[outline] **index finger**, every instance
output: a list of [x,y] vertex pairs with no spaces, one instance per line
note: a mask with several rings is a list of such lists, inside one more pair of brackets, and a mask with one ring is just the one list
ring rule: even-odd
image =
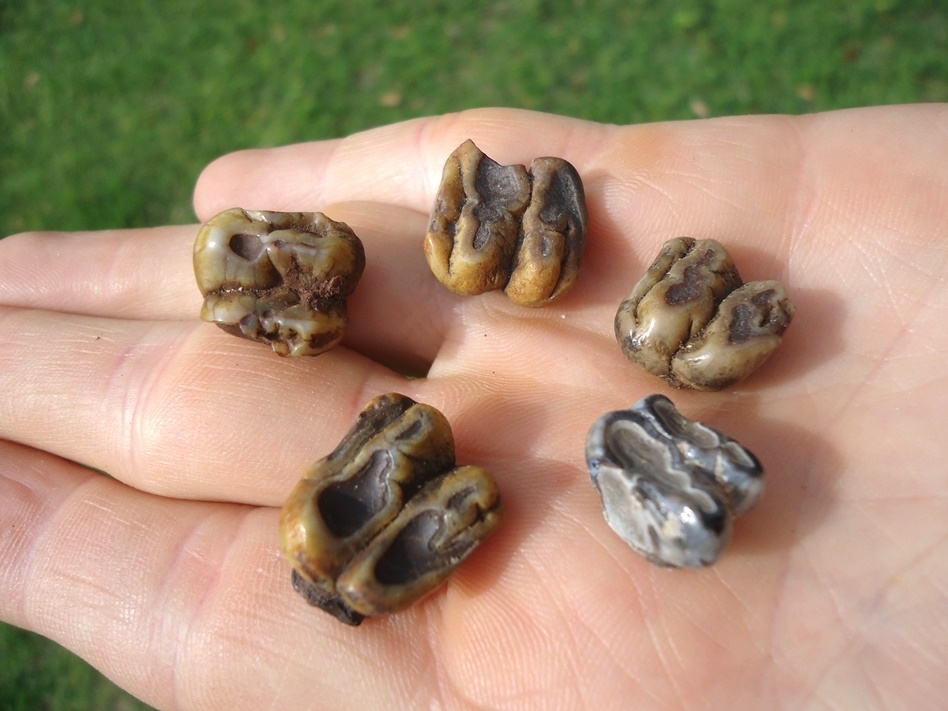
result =
[[[448,155],[469,138],[489,157],[501,164],[529,164],[539,156],[557,156],[573,164],[583,180],[589,213],[589,235],[585,262],[602,267],[601,275],[623,264],[623,271],[646,264],[663,241],[680,235],[726,236],[729,241],[764,242],[768,231],[790,232],[793,205],[799,193],[802,136],[812,120],[789,117],[745,117],[686,122],[615,126],[527,111],[507,109],[482,109],[412,120],[351,135],[346,138],[228,154],[211,163],[200,176],[194,195],[196,213],[202,220],[232,206],[288,211],[315,210],[335,202],[366,201],[393,205],[429,215]],[[424,235],[403,235],[404,244],[417,246]]]
[[530,163],[535,157],[550,155],[585,155],[595,146],[602,146],[613,129],[596,123],[526,111],[502,109],[485,109],[412,120],[361,132],[346,138],[314,142],[269,149],[253,149],[228,154],[210,164],[199,177],[194,196],[195,210],[202,221],[234,205],[285,211],[312,209],[335,202],[368,201],[393,204],[427,213],[438,187],[445,158],[469,137],[499,163]]

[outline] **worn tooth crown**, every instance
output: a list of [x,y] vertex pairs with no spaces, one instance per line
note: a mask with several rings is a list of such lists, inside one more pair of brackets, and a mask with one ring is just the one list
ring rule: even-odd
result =
[[612,529],[632,547],[652,562],[666,567],[694,567],[710,565],[719,557],[731,535],[733,517],[745,513],[757,503],[763,493],[763,469],[754,455],[732,439],[710,427],[683,417],[667,397],[655,394],[643,399],[630,409],[607,413],[594,424],[587,437],[586,456],[591,478],[601,496],[605,518]]
[[196,239],[194,249],[194,272],[204,300],[200,317],[233,334],[270,345],[277,354],[287,356],[316,355],[336,346],[343,338],[348,323],[346,299],[355,290],[365,266],[364,250],[360,240],[346,224],[333,221],[320,213],[289,213],[243,210],[235,207],[216,215],[203,226]]
[[548,157],[534,159],[529,171],[522,165],[502,166],[488,157],[469,139],[453,152],[446,162],[425,241],[425,254],[431,270],[446,287],[457,294],[472,295],[501,288],[517,304],[530,307],[543,306],[567,292],[578,277],[585,244],[587,217],[582,181],[574,167],[563,159]]
[[667,242],[645,274],[619,306],[614,323],[616,337],[626,357],[649,372],[664,378],[671,386],[705,390],[719,390],[737,383],[758,368],[778,345],[794,314],[794,308],[782,285],[774,280],[743,283],[727,251],[716,241],[680,237]]
[[293,567],[293,587],[310,602],[348,624],[358,625],[364,617],[399,611],[433,591],[501,523],[502,509],[497,485],[487,471],[477,466],[456,466],[453,435],[446,419],[438,410],[394,393],[377,397],[366,406],[348,433],[331,454],[312,465],[293,491],[280,513],[281,548]]

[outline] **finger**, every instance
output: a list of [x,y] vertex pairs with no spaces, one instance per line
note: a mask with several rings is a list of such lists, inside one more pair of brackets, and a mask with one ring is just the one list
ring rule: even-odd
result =
[[[258,345],[197,322],[139,322],[3,308],[0,314],[0,435],[106,472],[139,489],[172,497],[279,505],[310,463],[332,451],[367,401],[384,392],[400,392],[443,410],[455,427],[458,461],[502,470],[511,468],[510,455],[573,460],[581,450],[584,428],[597,416],[600,398],[616,389],[612,374],[629,370],[597,349],[587,361],[598,376],[593,379],[557,366],[573,335],[569,332],[545,339],[552,352],[544,362],[525,358],[525,350],[503,346],[516,328],[499,332],[497,349],[484,345],[486,332],[473,332],[457,347],[471,356],[447,361],[432,378],[409,380],[343,347],[309,360],[280,359]],[[549,423],[547,407],[555,402],[562,411]],[[533,327],[534,336],[543,339],[543,329]],[[581,391],[570,391],[580,381]]]
[[[195,281],[191,259],[197,226],[182,226],[156,229],[67,234],[43,233],[16,235],[0,242],[0,304],[114,318],[149,320],[198,318],[202,299]],[[439,285],[428,270],[420,247],[426,219],[413,211],[370,203],[330,206],[325,212],[332,218],[349,224],[363,240],[368,263],[359,288],[349,302],[350,325],[345,343],[354,350],[411,373],[425,373],[440,345],[453,302],[450,294]]]
[[[717,233],[730,213],[745,217],[744,232],[756,233],[764,216],[775,214],[774,206],[792,196],[797,174],[786,169],[799,162],[799,124],[787,117],[755,117],[617,127],[527,111],[504,109],[482,109],[414,120],[357,133],[347,138],[268,149],[236,152],[214,161],[201,175],[195,191],[195,210],[204,218],[232,204],[269,205],[277,209],[317,209],[318,204],[364,200],[400,205],[426,214],[430,212],[447,156],[461,143],[470,138],[497,162],[529,164],[536,156],[557,155],[573,162],[583,179],[590,208],[591,232],[608,241],[615,231],[626,244],[645,232],[671,235]],[[777,210],[777,219],[784,218],[786,210]]]
[[[356,687],[369,708],[399,708],[401,699],[423,697],[435,691],[417,680],[430,677],[434,661],[424,638],[426,612],[442,605],[443,597],[390,619],[350,629],[305,604],[291,589],[288,566],[277,551],[277,510],[234,505],[177,501],[144,494],[66,461],[9,443],[0,444],[0,615],[4,620],[48,635],[85,658],[118,683],[157,708],[281,707],[296,708],[315,695],[331,707],[349,706],[351,690]],[[248,683],[245,659],[256,659],[252,683]]]
[[0,304],[116,318],[161,320],[188,318],[196,315],[200,307],[200,295],[194,284],[191,252],[197,229],[188,225],[137,230],[116,230],[91,233],[29,233],[11,236],[0,241]]
[[272,149],[240,151],[211,163],[200,176],[194,194],[195,209],[202,220],[233,205],[260,206],[280,210],[320,209],[322,205],[356,200],[388,203],[405,207],[427,214],[440,181],[445,158],[467,138],[496,152],[494,160],[529,164],[537,156],[577,154],[600,142],[611,130],[603,125],[528,111],[487,109],[409,121],[365,131],[345,139],[315,142]]
[[583,272],[577,285],[562,303],[611,302],[630,288],[636,272],[650,262],[664,240],[685,234],[720,238],[736,248],[743,263],[772,270],[776,262],[748,249],[766,241],[770,252],[789,248],[788,221],[797,192],[801,127],[792,119],[770,117],[617,127],[523,111],[490,109],[410,121],[353,135],[345,139],[231,154],[215,161],[202,174],[195,192],[195,207],[203,217],[232,204],[272,206],[276,209],[318,209],[320,204],[351,200],[369,200],[403,206],[427,215],[434,201],[446,157],[469,137],[497,162],[529,164],[536,156],[557,155],[573,162],[583,179],[590,218]]
[[944,144],[940,107],[899,105],[801,117],[747,117],[616,127],[516,110],[485,109],[409,121],[336,140],[230,154],[209,165],[200,178],[195,193],[195,207],[202,217],[234,204],[270,205],[277,209],[317,209],[320,204],[352,200],[388,202],[426,213],[431,209],[445,159],[462,141],[471,138],[496,161],[527,163],[540,155],[558,155],[574,163],[583,179],[590,210],[590,237],[586,256],[608,266],[648,263],[663,240],[682,235],[714,237],[748,252],[742,262],[766,272],[792,252],[796,240],[838,239],[838,233],[821,230],[823,220],[832,220],[842,214],[870,223],[873,217],[886,222],[908,211],[901,198],[929,213],[940,204],[927,190],[914,198],[903,190],[885,190],[895,184],[909,184],[937,167],[931,143]]
[[[315,698],[328,707],[392,708],[444,706],[497,708],[523,692],[545,703],[551,678],[569,676],[576,663],[608,644],[610,658],[644,658],[650,640],[639,635],[615,635],[616,622],[608,607],[618,599],[600,590],[626,588],[613,578],[618,568],[614,541],[606,553],[580,520],[596,506],[582,504],[565,509],[544,535],[536,530],[550,515],[548,496],[563,472],[530,466],[512,487],[534,492],[536,507],[524,508],[454,573],[445,586],[408,610],[349,628],[307,605],[291,590],[288,566],[277,550],[277,511],[238,505],[179,501],[151,496],[43,453],[0,440],[0,604],[0,618],[45,634],[72,649],[139,697],[159,708],[304,708]],[[612,707],[628,689],[583,679],[556,689],[555,698],[597,699],[597,706]],[[572,554],[583,550],[590,575],[561,575]],[[642,605],[622,603],[618,608],[631,615],[634,629]],[[253,675],[247,676],[247,659],[254,659]],[[501,649],[502,654],[483,654],[485,648]],[[578,620],[584,634],[574,636]]]
[[277,504],[309,464],[333,448],[367,400],[389,390],[410,393],[410,382],[379,365],[342,347],[305,361],[277,358],[267,349],[198,322],[136,322],[3,308],[0,314],[0,435],[105,471],[138,488],[176,497]]

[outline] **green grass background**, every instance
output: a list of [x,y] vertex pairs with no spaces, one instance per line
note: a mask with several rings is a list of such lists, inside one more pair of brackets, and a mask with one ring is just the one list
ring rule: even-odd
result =
[[[515,106],[621,123],[765,112],[797,113],[883,103],[948,100],[948,10],[942,0],[813,0],[777,1],[537,0],[477,2],[374,0],[162,0],[59,2],[52,0],[0,0],[0,236],[31,229],[78,230],[193,222],[190,193],[200,169],[214,157],[232,150],[337,136],[412,117],[485,105]],[[120,709],[141,707],[68,652],[31,633],[0,625],[0,709]]]

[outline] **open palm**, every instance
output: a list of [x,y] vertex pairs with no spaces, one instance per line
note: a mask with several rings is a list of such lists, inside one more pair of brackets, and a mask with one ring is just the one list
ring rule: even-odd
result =
[[[195,226],[83,234],[23,234],[0,243],[0,618],[60,640],[139,697],[161,708],[762,708],[782,705],[932,707],[948,690],[945,612],[948,601],[948,366],[948,106],[856,110],[797,118],[767,117],[616,127],[523,112],[487,110],[403,123],[340,140],[233,154],[210,165],[197,185],[196,210],[202,220],[228,207],[321,212],[348,223],[364,241],[368,268],[350,304],[350,330],[343,347],[312,359],[287,359],[197,320],[201,300],[190,265]],[[330,452],[368,399],[394,390],[441,409],[452,423],[460,462],[484,465],[498,479],[508,514],[502,526],[437,592],[407,611],[347,628],[294,594],[277,539],[278,508],[308,464]],[[683,414],[725,431],[757,454],[767,470],[767,491],[760,506],[737,521],[731,546],[714,568],[672,572],[647,563],[609,530],[583,460],[586,431],[598,417],[656,391],[669,394]],[[444,158],[467,137],[502,164],[560,155],[576,165],[586,185],[590,224],[583,270],[573,291],[538,311],[516,307],[500,292],[461,298],[445,290],[427,269],[421,245]],[[716,238],[728,248],[744,279],[781,279],[798,309],[782,346],[762,369],[732,390],[718,393],[677,392],[625,361],[611,331],[615,309],[666,240],[679,235]]]

